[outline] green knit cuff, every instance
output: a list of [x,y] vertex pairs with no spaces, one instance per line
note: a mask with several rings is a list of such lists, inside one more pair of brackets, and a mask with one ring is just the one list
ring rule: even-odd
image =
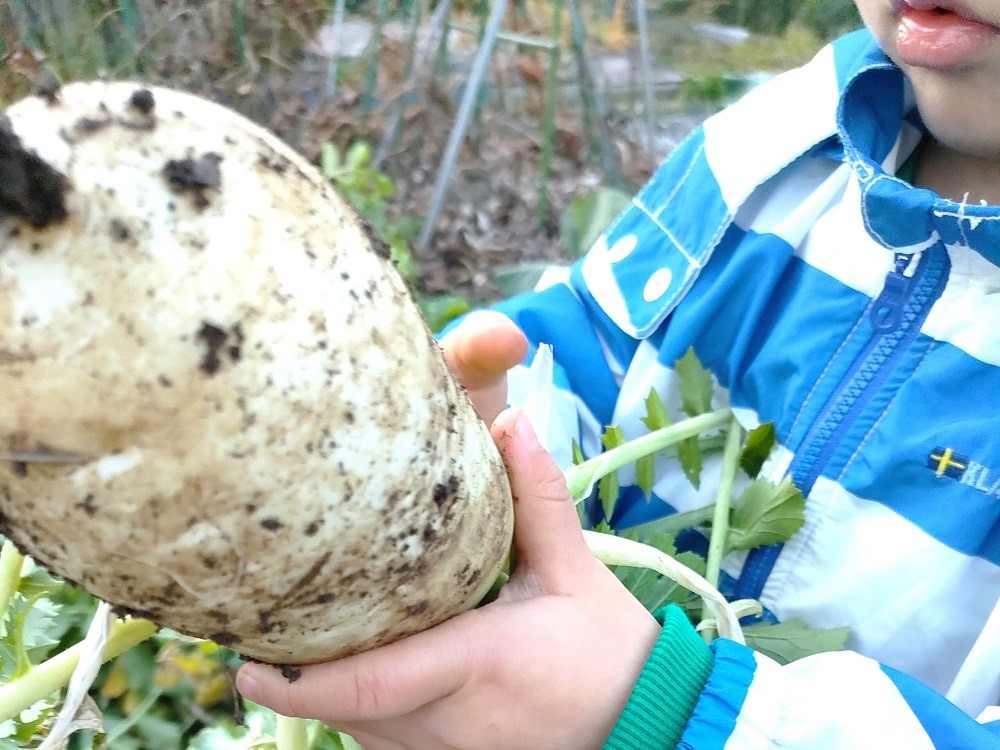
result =
[[660,636],[641,673],[624,710],[604,746],[604,750],[674,750],[684,730],[713,667],[714,654],[691,625],[683,611],[675,605],[670,605],[656,612],[656,618],[663,626]]

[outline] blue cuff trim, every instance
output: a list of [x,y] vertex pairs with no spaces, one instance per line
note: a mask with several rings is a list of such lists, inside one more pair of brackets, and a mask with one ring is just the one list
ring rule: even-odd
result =
[[711,644],[715,655],[714,666],[676,750],[723,750],[734,729],[756,669],[756,663],[753,653],[749,648],[724,639],[718,639]]

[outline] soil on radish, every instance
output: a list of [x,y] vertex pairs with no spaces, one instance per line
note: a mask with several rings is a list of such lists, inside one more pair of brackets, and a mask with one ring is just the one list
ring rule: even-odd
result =
[[67,187],[66,178],[34,154],[24,149],[19,138],[14,133],[9,121],[0,116],[0,218],[12,216],[26,220],[34,229],[42,229],[67,218],[64,196]]
[[58,96],[62,86],[61,82],[55,75],[47,71],[40,72],[34,84],[33,93],[41,97],[50,105],[55,105],[58,101]]
[[155,97],[149,89],[138,89],[132,95],[129,100],[129,106],[144,115],[150,115],[153,111],[155,107]]
[[178,160],[170,160],[164,165],[163,174],[172,191],[179,194],[190,194],[197,209],[205,209],[211,204],[206,191],[221,188],[221,174],[220,165],[223,157],[216,153],[209,152],[196,159],[190,157]]

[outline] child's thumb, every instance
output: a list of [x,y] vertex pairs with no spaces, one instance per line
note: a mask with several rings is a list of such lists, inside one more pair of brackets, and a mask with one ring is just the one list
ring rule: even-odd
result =
[[493,435],[506,465],[513,495],[515,519],[514,540],[518,567],[527,566],[549,588],[559,588],[579,570],[580,564],[591,557],[583,537],[577,511],[568,491],[564,476],[551,457],[539,443],[529,420],[520,409],[509,409],[498,416],[492,428]]
[[496,311],[483,310],[472,312],[453,329],[443,336],[440,343],[449,366],[465,388],[475,390],[491,386],[504,377],[508,370],[523,361],[527,353],[528,343],[524,334],[510,318]]

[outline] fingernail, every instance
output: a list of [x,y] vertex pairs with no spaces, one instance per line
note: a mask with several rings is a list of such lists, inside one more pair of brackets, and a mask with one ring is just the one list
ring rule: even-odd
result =
[[515,431],[520,442],[529,450],[537,450],[541,447],[533,427],[530,421],[523,411],[518,413],[515,425]]
[[258,702],[261,696],[261,687],[257,679],[248,673],[248,668],[245,667],[238,672],[236,682],[238,690],[243,697],[254,702]]

